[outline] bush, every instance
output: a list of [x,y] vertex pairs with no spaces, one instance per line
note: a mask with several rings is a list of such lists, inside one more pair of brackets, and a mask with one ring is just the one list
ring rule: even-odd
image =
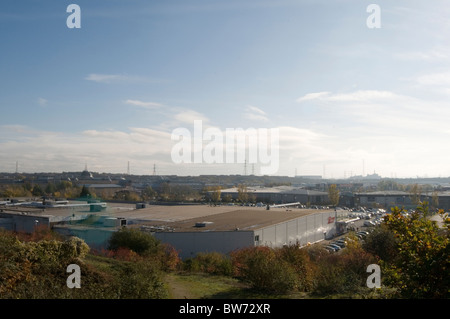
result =
[[313,286],[314,274],[315,268],[313,264],[310,259],[310,257],[306,248],[301,248],[297,245],[292,245],[286,246],[276,250],[277,257],[289,264],[295,272],[297,278],[298,290],[306,292],[311,290]]
[[351,295],[356,293],[367,292],[366,282],[368,277],[367,268],[370,264],[378,263],[376,257],[359,247],[352,248],[348,246],[341,254],[331,254],[318,260],[318,269],[315,278],[315,282],[313,292],[320,295],[343,294],[347,294]]
[[386,262],[392,262],[397,255],[397,243],[393,232],[389,230],[383,225],[375,228],[365,239],[362,245],[363,249],[368,252],[379,257],[381,259]]
[[216,252],[211,252],[207,253],[199,253],[196,257],[188,259],[183,263],[183,269],[194,272],[202,272],[215,275],[221,275],[228,276],[232,274],[232,266],[230,258],[220,253]]
[[141,255],[156,254],[160,245],[160,242],[150,234],[141,231],[136,229],[127,228],[123,228],[118,231],[114,233],[111,237],[109,241],[109,249],[115,251],[121,248],[127,248]]
[[164,285],[159,267],[156,263],[146,259],[135,262],[123,262],[117,265],[116,266],[117,276],[116,274],[114,284],[118,293],[118,298],[123,299],[160,299],[168,297],[168,293]]
[[293,290],[298,287],[297,277],[295,271],[290,264],[283,260],[278,258],[273,249],[266,247],[252,247],[237,251],[232,253],[232,261],[234,273],[239,278],[247,282],[255,289],[262,292],[271,293],[285,293]]
[[1,232],[0,235],[0,295],[4,298],[55,298],[68,295],[66,283],[67,275],[66,270],[68,265],[72,263],[81,264],[81,260],[88,252],[89,248],[81,239],[74,237],[65,241],[47,240],[43,240],[36,242],[22,242],[12,233]]

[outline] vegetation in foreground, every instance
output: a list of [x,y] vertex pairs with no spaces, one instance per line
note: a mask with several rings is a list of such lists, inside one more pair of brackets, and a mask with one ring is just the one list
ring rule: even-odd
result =
[[[12,298],[27,299],[33,298],[48,299],[64,298],[113,299],[139,298],[154,299],[181,298],[385,298],[449,298],[449,217],[440,212],[444,219],[444,228],[440,228],[427,218],[429,213],[426,203],[419,206],[413,215],[404,215],[402,209],[394,208],[385,218],[384,223],[376,227],[363,241],[353,240],[340,253],[329,253],[318,244],[301,248],[295,245],[280,248],[254,247],[237,250],[228,255],[213,252],[199,254],[194,258],[182,261],[172,247],[162,244],[149,234],[134,229],[124,228],[112,235],[108,249],[94,252],[79,238],[62,238],[48,230],[39,230],[31,235],[0,231],[0,297],[4,299]],[[381,266],[382,287],[375,289],[368,288],[366,282],[369,275],[366,267],[372,263]],[[81,288],[67,288],[68,275],[67,266],[71,264],[79,265],[81,270]]]

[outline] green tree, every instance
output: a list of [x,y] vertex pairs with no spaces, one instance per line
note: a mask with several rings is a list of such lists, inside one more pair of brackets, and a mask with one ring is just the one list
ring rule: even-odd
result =
[[150,185],[143,190],[142,191],[141,196],[143,200],[150,200],[154,198],[156,196],[157,192],[153,190],[153,189]]
[[439,198],[438,193],[435,189],[432,193],[432,208],[437,209],[439,206]]
[[439,212],[448,228],[440,229],[437,223],[428,219],[429,211],[427,202],[423,202],[410,216],[405,216],[402,209],[396,207],[392,209],[392,213],[385,216],[385,223],[389,230],[393,232],[397,242],[397,256],[394,262],[387,265],[386,268],[387,280],[391,286],[396,287],[403,297],[412,298],[449,298],[450,277],[448,273],[450,265],[450,255],[448,225],[449,227],[448,215],[441,211]]
[[39,184],[37,184],[33,186],[32,193],[33,196],[42,196],[43,194],[44,193]]
[[382,260],[386,262],[392,262],[397,255],[397,243],[393,232],[387,228],[384,224],[383,224],[378,227],[375,227],[373,231],[366,237],[362,244],[362,248],[368,252],[378,257]]
[[413,184],[409,189],[410,197],[413,204],[416,205],[416,206],[420,204],[421,199],[421,195],[422,191],[421,186],[417,184]]
[[44,191],[45,191],[46,194],[50,195],[55,193],[56,191],[56,187],[54,183],[50,182],[48,182],[46,187]]
[[136,229],[128,228],[122,228],[111,236],[109,240],[109,249],[113,250],[117,250],[120,248],[127,248],[141,255],[155,254],[160,246],[160,241],[150,234],[141,231]]
[[339,200],[340,194],[339,190],[336,185],[337,184],[333,184],[328,187],[328,195],[330,203],[332,206],[336,206],[339,204]]
[[404,185],[402,185],[398,183],[393,180],[386,179],[378,182],[377,186],[377,190],[382,191],[391,190],[395,190],[404,191],[405,189]]
[[84,184],[83,186],[80,193],[79,197],[84,198],[88,198],[92,196],[92,194],[88,187],[87,188]]

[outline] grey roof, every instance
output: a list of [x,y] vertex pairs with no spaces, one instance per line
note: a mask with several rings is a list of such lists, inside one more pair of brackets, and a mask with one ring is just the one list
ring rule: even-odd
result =
[[387,190],[385,191],[376,191],[372,192],[356,193],[356,195],[365,196],[408,196],[412,195],[408,192],[401,191],[395,190]]
[[[275,194],[285,194],[306,195],[328,195],[328,193],[314,190],[308,190],[303,188],[288,186],[279,186],[277,187],[247,187],[247,192],[257,194],[266,194],[270,193]],[[237,187],[226,189],[221,190],[221,193],[237,193],[238,191]]]

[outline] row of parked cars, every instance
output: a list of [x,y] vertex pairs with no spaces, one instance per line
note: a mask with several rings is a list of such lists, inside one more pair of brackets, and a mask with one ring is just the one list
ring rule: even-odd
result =
[[[345,237],[338,239],[324,246],[324,248],[330,252],[335,252],[340,251],[340,250],[345,248],[348,244],[348,242],[355,240],[349,237]],[[358,231],[355,235],[359,240],[363,240],[369,233],[368,231]]]

